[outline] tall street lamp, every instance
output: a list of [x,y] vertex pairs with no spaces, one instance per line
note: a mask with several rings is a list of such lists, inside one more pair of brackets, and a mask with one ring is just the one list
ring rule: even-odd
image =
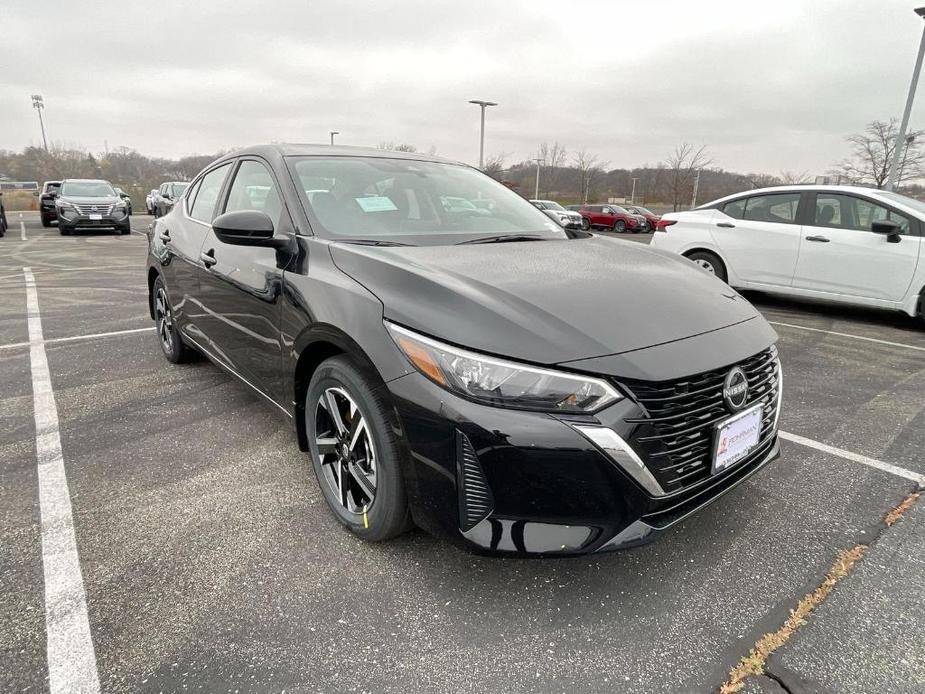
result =
[[639,177],[634,177],[631,179],[632,181],[631,204],[635,204],[635,195],[636,185],[638,178]]
[[[895,141],[888,177],[885,188],[889,191],[893,191],[896,181],[901,152],[905,144],[905,137],[915,93],[925,52],[925,27],[923,33],[919,48],[900,128]],[[925,18],[925,7],[919,7],[914,10],[920,17]]]
[[535,158],[532,160],[536,162],[536,176],[535,191],[535,195],[534,199],[539,199],[539,185],[540,169],[540,165],[543,160],[542,158]]
[[335,135],[341,134],[338,132],[340,131],[330,131],[330,145],[332,146],[334,145],[334,141]]
[[43,97],[40,95],[31,95],[32,103],[33,107],[37,110],[40,122],[44,148],[47,153],[48,149],[42,114],[44,107]]
[[497,106],[498,104],[494,102],[478,100],[470,100],[469,103],[479,105],[481,109],[480,143],[479,154],[479,169],[484,168],[484,144],[485,122],[485,108],[491,106]]

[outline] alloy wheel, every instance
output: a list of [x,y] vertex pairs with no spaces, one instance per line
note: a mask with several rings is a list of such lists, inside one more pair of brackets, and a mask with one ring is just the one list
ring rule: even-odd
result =
[[377,477],[377,457],[370,430],[366,420],[353,398],[343,389],[338,387],[329,387],[324,390],[318,400],[315,413],[315,441],[324,477],[334,497],[347,512],[359,515],[371,506],[375,498]]
[[716,270],[713,264],[707,260],[703,258],[697,258],[693,260],[694,264],[695,264],[711,274],[716,274]]
[[171,308],[165,291],[163,286],[158,286],[155,296],[155,306],[154,304],[156,328],[162,348],[169,355],[173,350],[173,336],[174,322]]

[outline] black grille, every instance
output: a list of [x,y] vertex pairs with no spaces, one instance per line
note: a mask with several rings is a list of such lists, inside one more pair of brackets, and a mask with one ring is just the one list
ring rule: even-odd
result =
[[732,366],[739,366],[746,374],[749,386],[747,403],[743,409],[760,403],[764,406],[761,436],[758,445],[740,465],[763,455],[771,447],[779,381],[776,364],[777,349],[772,347],[737,364],[677,380],[661,382],[621,382],[645,409],[647,417],[627,420],[639,425],[631,440],[657,481],[668,494],[692,487],[711,476],[714,425],[731,416],[723,400],[724,379]]
[[464,434],[457,432],[457,466],[459,497],[460,526],[463,531],[469,530],[490,514],[494,507],[493,497],[472,444]]

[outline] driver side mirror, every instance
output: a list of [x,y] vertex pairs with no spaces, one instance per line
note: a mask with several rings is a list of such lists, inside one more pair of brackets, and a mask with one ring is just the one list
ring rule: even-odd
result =
[[221,242],[232,245],[278,248],[289,246],[289,238],[274,237],[274,229],[272,221],[264,212],[255,210],[239,210],[224,213],[215,218],[212,223],[213,232]]
[[887,241],[891,243],[899,243],[901,239],[901,227],[895,220],[887,219],[875,221],[871,224],[871,231],[878,234],[882,234],[887,236]]

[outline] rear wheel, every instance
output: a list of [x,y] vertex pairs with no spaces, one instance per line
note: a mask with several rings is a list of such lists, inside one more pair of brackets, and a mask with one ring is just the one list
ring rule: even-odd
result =
[[687,255],[688,259],[710,274],[714,275],[726,283],[728,278],[726,269],[722,261],[714,254],[708,251],[696,251]]
[[326,503],[340,523],[360,537],[369,541],[381,541],[397,536],[411,527],[404,482],[400,467],[401,451],[395,429],[389,422],[389,407],[384,389],[378,387],[373,378],[345,356],[337,356],[324,361],[312,376],[305,399],[305,424],[313,468]]
[[157,277],[152,289],[153,310],[159,344],[165,357],[172,363],[181,363],[189,360],[192,356],[192,352],[183,341],[176,323],[169,298],[162,277]]

